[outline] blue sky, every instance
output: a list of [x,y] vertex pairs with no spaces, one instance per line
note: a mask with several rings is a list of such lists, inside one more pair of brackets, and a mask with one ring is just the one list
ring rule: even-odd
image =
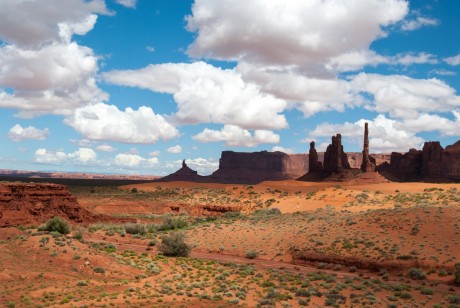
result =
[[421,148],[425,141],[439,140],[444,147],[460,139],[460,36],[460,1],[348,0],[335,1],[259,0],[92,0],[0,0],[0,169],[43,170],[164,175],[179,169],[182,158],[201,174],[209,174],[217,168],[221,150],[244,151],[279,150],[291,153],[305,153],[310,141],[315,139],[319,150],[324,150],[333,134],[342,133],[345,151],[361,151],[364,122],[369,122],[371,152],[406,151],[410,148]]

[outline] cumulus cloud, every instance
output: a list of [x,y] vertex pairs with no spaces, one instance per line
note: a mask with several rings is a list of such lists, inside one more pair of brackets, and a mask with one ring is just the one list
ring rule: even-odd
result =
[[104,152],[112,152],[116,151],[116,149],[110,145],[104,144],[100,145],[99,144],[96,148],[96,150]]
[[425,26],[435,26],[439,23],[437,19],[427,17],[419,16],[418,16],[413,19],[409,19],[404,21],[401,26],[401,29],[405,31],[413,31]]
[[327,69],[334,72],[346,72],[359,70],[366,66],[375,66],[383,64],[388,65],[400,65],[407,66],[415,64],[436,64],[439,62],[436,56],[428,53],[423,52],[415,53],[411,52],[398,54],[394,56],[383,56],[369,50],[362,50],[360,51],[355,51],[348,53],[342,54],[336,57],[331,58],[326,64]]
[[117,3],[123,6],[130,8],[135,8],[137,3],[137,0],[116,0]]
[[450,57],[445,58],[444,61],[450,65],[455,66],[460,65],[460,54],[458,54],[458,55]]
[[174,154],[178,154],[182,152],[182,147],[180,145],[176,145],[176,146],[169,147],[167,150],[167,152]]
[[309,117],[319,112],[328,111],[344,111],[346,107],[353,107],[361,104],[361,100],[359,96],[354,95],[347,81],[338,79],[323,79],[304,76],[295,71],[276,71],[269,69],[265,69],[246,63],[240,63],[236,69],[243,75],[245,79],[260,85],[261,89],[266,92],[289,102],[290,105],[302,111],[305,117]]
[[420,114],[419,117],[412,119],[408,119],[401,123],[395,126],[403,130],[414,132],[428,132],[439,131],[442,135],[453,136],[460,136],[460,110],[453,110],[452,113],[454,117],[454,121],[441,116],[434,114]]
[[153,151],[149,153],[149,156],[154,157],[156,157],[160,155],[160,151]]
[[0,35],[0,40],[18,46],[30,48],[31,47],[37,47],[50,42],[68,41],[73,33],[81,35],[85,34],[93,28],[97,18],[96,13],[104,14],[108,13],[103,0],[95,0],[91,1],[79,0],[67,0],[64,2],[60,0],[50,0],[44,1],[32,0],[28,1],[6,0],[0,0]]
[[384,75],[360,73],[352,79],[351,86],[355,91],[373,95],[373,101],[369,103],[368,108],[376,111],[380,113],[389,113],[391,117],[402,118],[417,118],[420,113],[441,112],[449,112],[456,108],[460,107],[460,97],[456,95],[455,90],[442,81],[436,78],[426,79],[414,79],[406,76],[398,75]]
[[115,156],[115,160],[114,161],[115,165],[122,167],[132,168],[136,168],[142,166],[147,167],[151,167],[158,164],[159,162],[158,158],[154,157],[150,158],[146,158],[139,156],[141,155],[134,154],[130,154],[120,153]]
[[237,71],[233,69],[221,69],[203,62],[196,62],[191,64],[181,63],[171,63],[155,65],[150,65],[142,69],[136,70],[113,71],[104,74],[104,78],[110,83],[147,89],[157,92],[172,94],[177,104],[178,110],[174,118],[181,123],[187,124],[206,123],[216,123],[236,125],[248,129],[278,129],[287,127],[287,122],[284,116],[280,114],[286,106],[286,102],[271,95],[262,93],[258,85],[245,82]]
[[383,28],[402,20],[408,12],[408,2],[403,0],[369,0],[365,1],[355,0],[327,1],[315,0],[311,1],[283,0],[256,0],[241,2],[229,0],[196,0],[192,8],[192,15],[187,17],[187,29],[198,34],[188,51],[191,56],[227,60],[235,60],[266,65],[292,65],[313,68],[319,63],[325,63],[326,59],[356,50],[367,50],[372,41],[385,35]]
[[294,153],[294,150],[290,148],[286,148],[281,146],[276,146],[272,147],[271,151],[275,152],[276,151],[285,152],[283,153],[292,154]]
[[251,147],[255,147],[261,144],[266,144],[268,143],[275,144],[279,143],[280,139],[279,135],[276,134],[271,131],[263,130],[255,130],[253,134],[249,131],[233,125],[226,125],[219,131],[209,129],[205,129],[200,133],[192,137],[195,140],[202,142],[219,142],[224,141],[226,145],[231,146]]
[[[74,43],[65,44],[53,43],[36,50],[23,49],[13,45],[7,45],[0,48],[0,102],[0,107],[19,109],[21,117],[29,117],[46,114],[70,115],[74,109],[88,104],[106,100],[109,96],[98,88],[94,76],[98,70],[97,59],[92,50]],[[12,94],[1,90],[2,86],[14,89]]]
[[44,1],[32,0],[28,1],[0,0],[0,43],[0,68],[0,107],[18,109],[20,117],[32,117],[46,114],[69,115],[75,109],[85,105],[107,100],[109,96],[96,86],[95,76],[98,70],[97,58],[91,49],[71,41],[74,34],[83,35],[92,30],[97,20],[97,14],[108,14],[104,1],[100,0],[87,1],[83,0],[70,0],[66,1],[54,0]]
[[338,133],[340,133],[344,138],[344,143],[348,141],[362,146],[362,139],[364,128],[364,123],[369,122],[370,140],[370,151],[375,153],[397,151],[405,151],[411,148],[415,148],[420,149],[424,141],[421,137],[416,136],[415,132],[401,129],[401,124],[395,120],[389,119],[382,115],[378,115],[374,120],[366,120],[362,119],[356,122],[352,123],[347,122],[343,124],[334,124],[324,123],[317,126],[314,130],[310,132],[310,136],[313,140],[317,137],[329,137]]
[[179,134],[178,130],[173,126],[162,116],[157,114],[149,107],[142,106],[137,111],[127,107],[124,111],[119,110],[117,106],[98,103],[99,104],[90,105],[77,109],[73,115],[65,119],[65,123],[72,127],[86,138],[92,140],[107,140],[128,143],[150,144],[155,143],[160,139],[167,140],[177,137]]
[[43,148],[36,150],[34,161],[38,163],[49,164],[55,164],[59,165],[64,163],[77,164],[85,164],[92,163],[96,161],[97,155],[95,151],[89,148],[80,148],[76,151],[71,153],[66,153],[60,150],[58,151],[52,151]]
[[17,142],[22,141],[26,139],[41,140],[45,140],[49,134],[49,130],[48,128],[42,129],[38,129],[32,126],[31,126],[24,128],[20,125],[16,124],[9,130],[8,135],[9,139],[10,139]]

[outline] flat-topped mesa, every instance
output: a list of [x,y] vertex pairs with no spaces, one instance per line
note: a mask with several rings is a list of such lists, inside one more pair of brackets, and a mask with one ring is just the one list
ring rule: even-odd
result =
[[368,136],[369,132],[368,128],[368,124],[366,121],[364,129],[364,140],[363,145],[362,158],[361,171],[364,172],[375,172],[376,170],[376,162],[374,158],[369,155],[369,140]]
[[315,143],[313,140],[310,144],[309,155],[309,172],[313,172],[322,171],[322,163],[319,161],[318,154],[315,148]]
[[323,170],[328,173],[335,173],[337,174],[341,172],[346,169],[350,169],[350,163],[349,165],[347,154],[343,151],[343,147],[341,141],[341,135],[337,134],[336,136],[332,136],[332,142],[327,148],[324,158],[324,166]]

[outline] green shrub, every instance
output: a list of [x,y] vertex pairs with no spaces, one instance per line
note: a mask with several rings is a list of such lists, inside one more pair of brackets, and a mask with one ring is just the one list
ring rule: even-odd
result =
[[99,273],[103,274],[105,273],[105,269],[102,267],[94,267],[93,270],[95,273]]
[[248,252],[247,250],[245,254],[246,258],[250,259],[254,259],[258,256],[258,252],[254,250],[249,250]]
[[411,279],[418,280],[422,280],[426,278],[426,274],[424,273],[422,269],[412,268],[409,271],[409,276]]
[[44,227],[45,230],[48,231],[52,232],[52,231],[61,233],[62,234],[68,234],[71,232],[71,228],[69,223],[64,219],[60,217],[56,216],[47,221]]
[[131,234],[136,234],[145,235],[147,232],[146,228],[144,225],[136,223],[126,223],[124,227],[126,233]]
[[161,243],[158,248],[158,252],[166,256],[176,256],[187,257],[191,251],[191,247],[185,242],[185,234],[181,233],[172,233],[172,234],[161,236]]
[[455,275],[454,273],[455,278],[454,280],[455,284],[460,285],[460,263],[457,263],[455,266]]
[[175,218],[169,217],[162,223],[164,224],[159,225],[157,229],[160,231],[173,230],[177,229],[181,229],[187,227],[188,225],[187,221],[181,218]]

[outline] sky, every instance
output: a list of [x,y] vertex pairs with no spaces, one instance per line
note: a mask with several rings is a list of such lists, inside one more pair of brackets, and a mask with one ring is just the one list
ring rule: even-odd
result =
[[217,169],[221,151],[282,151],[288,153],[306,153],[312,140],[316,141],[317,151],[324,151],[333,135],[341,133],[345,152],[362,151],[364,122],[369,122],[370,151],[374,153],[405,152],[411,148],[422,149],[424,141],[440,141],[444,148],[460,139],[460,1],[448,0],[140,0],[0,0],[0,169],[155,175],[166,175],[180,168],[183,159],[200,174],[207,175]]

